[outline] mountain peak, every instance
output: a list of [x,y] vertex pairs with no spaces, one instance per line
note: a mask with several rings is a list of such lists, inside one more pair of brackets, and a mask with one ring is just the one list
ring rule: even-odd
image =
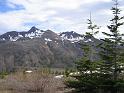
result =
[[57,38],[63,40],[68,40],[72,42],[72,43],[77,42],[84,39],[84,36],[77,33],[73,31],[63,32],[59,34],[59,35],[52,31],[48,29],[49,30],[44,31],[39,29],[34,26],[33,25],[29,31],[18,32],[14,31],[8,32],[2,35],[0,35],[0,40],[15,41],[20,40],[20,37],[22,41],[23,40],[26,38],[30,39],[37,38],[42,38],[40,37],[44,38],[48,38],[53,39]]
[[34,26],[32,27],[31,28],[28,32],[35,32],[36,30],[40,30]]
[[60,38],[61,36],[63,40],[64,39],[74,42],[77,42],[84,39],[84,36],[77,33],[73,31],[67,32],[69,31],[60,33]]

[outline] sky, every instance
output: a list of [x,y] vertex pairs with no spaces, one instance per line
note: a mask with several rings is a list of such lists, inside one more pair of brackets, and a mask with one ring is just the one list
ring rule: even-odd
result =
[[[112,0],[0,0],[0,34],[2,34],[9,31],[28,31],[32,26],[36,26],[38,28],[43,30],[47,30],[48,29],[58,33],[61,32],[70,31],[74,31],[78,33],[84,34],[87,30],[88,32],[87,25],[87,19],[91,18],[90,17],[90,11],[92,16],[92,21],[99,26],[101,26],[100,31],[108,31],[107,27],[105,26],[110,25],[110,24],[109,20],[113,17],[112,14],[111,10],[110,10],[114,3]],[[124,0],[119,0],[119,7],[122,11],[120,16],[124,16]],[[123,31],[124,27],[121,27],[120,30],[123,34]],[[102,33],[97,36],[102,37]]]

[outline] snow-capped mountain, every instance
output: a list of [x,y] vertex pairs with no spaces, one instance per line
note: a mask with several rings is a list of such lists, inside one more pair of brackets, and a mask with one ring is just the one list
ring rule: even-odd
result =
[[[63,32],[59,34],[59,35],[55,33],[53,34],[54,33],[50,30],[44,31],[39,29],[34,26],[28,31],[24,31],[20,32],[14,31],[8,32],[4,34],[0,35],[0,40],[11,41],[16,41],[21,39],[22,40],[29,39],[38,38],[42,38],[42,37],[47,38],[53,37],[56,38],[63,40],[68,40],[72,42],[72,43],[77,42],[84,39],[84,36],[77,33],[73,31],[67,32]],[[47,36],[45,37],[43,36],[46,34]],[[46,33],[50,33],[48,34],[47,35]],[[48,39],[47,40],[48,42]]]
[[41,37],[41,35],[45,32],[33,26],[29,31],[24,31],[20,32],[14,31],[8,32],[4,34],[0,35],[0,40],[12,41],[16,41],[21,38],[28,38],[33,39],[31,38]]
[[84,36],[73,31],[69,32],[64,32],[60,33],[59,37],[60,36],[63,40],[68,40],[72,42],[77,42],[84,39]]
[[[9,71],[13,71],[14,69],[18,69],[18,67],[32,68],[33,67],[37,68],[40,67],[46,67],[48,66],[54,68],[60,68],[73,67],[74,65],[74,61],[78,58],[82,57],[83,53],[83,52],[80,45],[81,43],[92,44],[96,44],[100,41],[99,40],[93,37],[92,38],[81,35],[73,31],[69,32],[63,32],[59,34],[56,33],[50,30],[43,31],[35,27],[33,27],[28,31],[24,31],[20,32],[14,31],[8,32],[4,34],[0,35],[0,71],[5,71],[3,70]],[[97,57],[98,56],[94,56],[95,61]],[[97,50],[95,49],[97,48],[93,47],[94,50]]]

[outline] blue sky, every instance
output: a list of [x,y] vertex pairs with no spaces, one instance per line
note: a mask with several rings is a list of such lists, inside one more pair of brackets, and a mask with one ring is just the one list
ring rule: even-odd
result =
[[[29,30],[32,26],[35,26],[43,30],[51,29],[52,30],[59,33],[59,32],[68,31],[72,31],[72,30],[79,33],[85,33],[87,30],[87,20],[89,17],[91,11],[92,14],[92,19],[97,25],[102,26],[100,30],[103,31],[108,31],[106,27],[106,25],[110,25],[109,18],[110,20],[112,16],[112,12],[110,10],[113,5],[113,4],[112,0],[0,0],[0,34],[2,34],[8,31],[25,31]],[[123,0],[119,0],[121,10],[123,10],[121,14],[123,17],[124,15],[124,2]],[[123,27],[119,30],[123,30],[124,29]],[[122,31],[121,31],[122,33],[124,32]]]

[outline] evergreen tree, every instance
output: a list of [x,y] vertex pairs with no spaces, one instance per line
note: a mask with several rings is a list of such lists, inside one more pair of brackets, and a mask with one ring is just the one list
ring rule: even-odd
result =
[[123,52],[118,50],[122,49],[121,48],[120,45],[124,43],[123,42],[122,38],[123,34],[120,34],[119,31],[119,27],[124,24],[124,23],[120,21],[124,18],[124,17],[119,17],[120,11],[120,9],[118,7],[118,0],[114,0],[115,4],[115,7],[111,7],[113,8],[111,9],[113,13],[114,16],[115,17],[110,20],[111,21],[111,25],[107,26],[110,31],[110,33],[103,32],[103,34],[107,36],[105,39],[102,39],[103,43],[101,49],[102,47],[102,50],[100,54],[102,59],[103,60],[104,60],[105,65],[108,65],[105,67],[109,69],[106,69],[108,73],[109,70],[109,74],[113,75],[112,76],[112,79],[115,80],[117,80],[119,77],[119,73],[121,72],[120,70],[122,69],[120,69],[122,66],[124,62],[122,62],[121,57],[122,59],[122,54]]
[[[82,58],[76,62],[77,72],[78,70],[79,74],[71,76],[69,80],[66,83],[67,86],[71,88],[74,88],[77,92],[82,93],[90,93],[92,92],[93,93],[94,89],[96,93],[106,93],[104,92],[115,93],[123,93],[124,91],[124,81],[121,76],[124,69],[124,48],[120,47],[123,46],[124,46],[124,43],[122,38],[123,34],[120,34],[119,29],[119,27],[123,25],[124,23],[122,22],[121,22],[124,17],[119,17],[121,11],[120,10],[118,7],[118,0],[114,0],[115,4],[115,7],[112,7],[112,11],[114,16],[115,17],[110,20],[111,21],[111,25],[107,26],[110,31],[109,33],[104,32],[102,33],[107,36],[106,37],[105,39],[100,39],[102,40],[102,44],[100,46],[101,49],[100,54],[99,52],[101,58],[99,62],[94,62],[94,60],[92,60],[92,55],[94,55],[94,52],[91,47],[94,47],[90,44],[83,44],[83,50],[84,54]],[[88,29],[92,30],[91,31],[86,33],[86,38],[87,36],[91,38],[96,34],[98,33],[97,29],[99,29],[100,28],[95,25],[93,25],[91,18],[91,16],[89,20],[88,18],[88,25],[89,23]],[[118,92],[117,90],[118,88]],[[96,91],[97,89],[97,92]]]
[[[70,77],[69,76],[69,80],[67,80],[66,85],[71,88],[74,88],[75,90],[75,92],[79,93],[83,93],[83,92],[87,93],[91,93],[91,91],[93,92],[97,87],[97,82],[96,84],[97,78],[97,74],[98,74],[97,70],[98,66],[98,63],[93,60],[92,59],[93,54],[94,56],[94,52],[92,48],[94,46],[91,44],[81,44],[83,52],[84,52],[83,57],[76,62],[77,72],[74,72],[78,74],[75,74]],[[88,18],[88,29],[92,30],[90,31],[92,32],[87,32],[85,36],[86,38],[89,37],[89,39],[93,39],[91,38],[95,36],[94,35],[98,33],[98,30],[97,32],[94,30],[98,29],[97,30],[99,29],[97,25],[93,25],[91,18],[91,15],[89,20]]]
[[100,69],[101,69],[102,76],[100,77],[103,77],[104,81],[102,81],[101,85],[104,90],[111,91],[111,93],[117,93],[117,88],[116,84],[120,82],[119,80],[123,81],[122,80],[120,77],[122,71],[124,67],[124,59],[123,61],[124,54],[123,56],[124,51],[122,47],[121,49],[121,45],[123,45],[123,40],[122,38],[123,34],[120,34],[119,29],[119,27],[123,25],[124,23],[124,22],[121,22],[124,17],[121,17],[119,16],[121,11],[118,7],[119,3],[118,5],[118,0],[112,0],[116,3],[114,4],[115,6],[111,9],[113,13],[113,17],[114,16],[110,21],[111,21],[111,25],[107,26],[110,31],[110,32],[106,33],[108,32],[102,32],[106,37],[105,39],[101,39],[103,42],[101,46],[101,50],[100,54],[103,64]]

